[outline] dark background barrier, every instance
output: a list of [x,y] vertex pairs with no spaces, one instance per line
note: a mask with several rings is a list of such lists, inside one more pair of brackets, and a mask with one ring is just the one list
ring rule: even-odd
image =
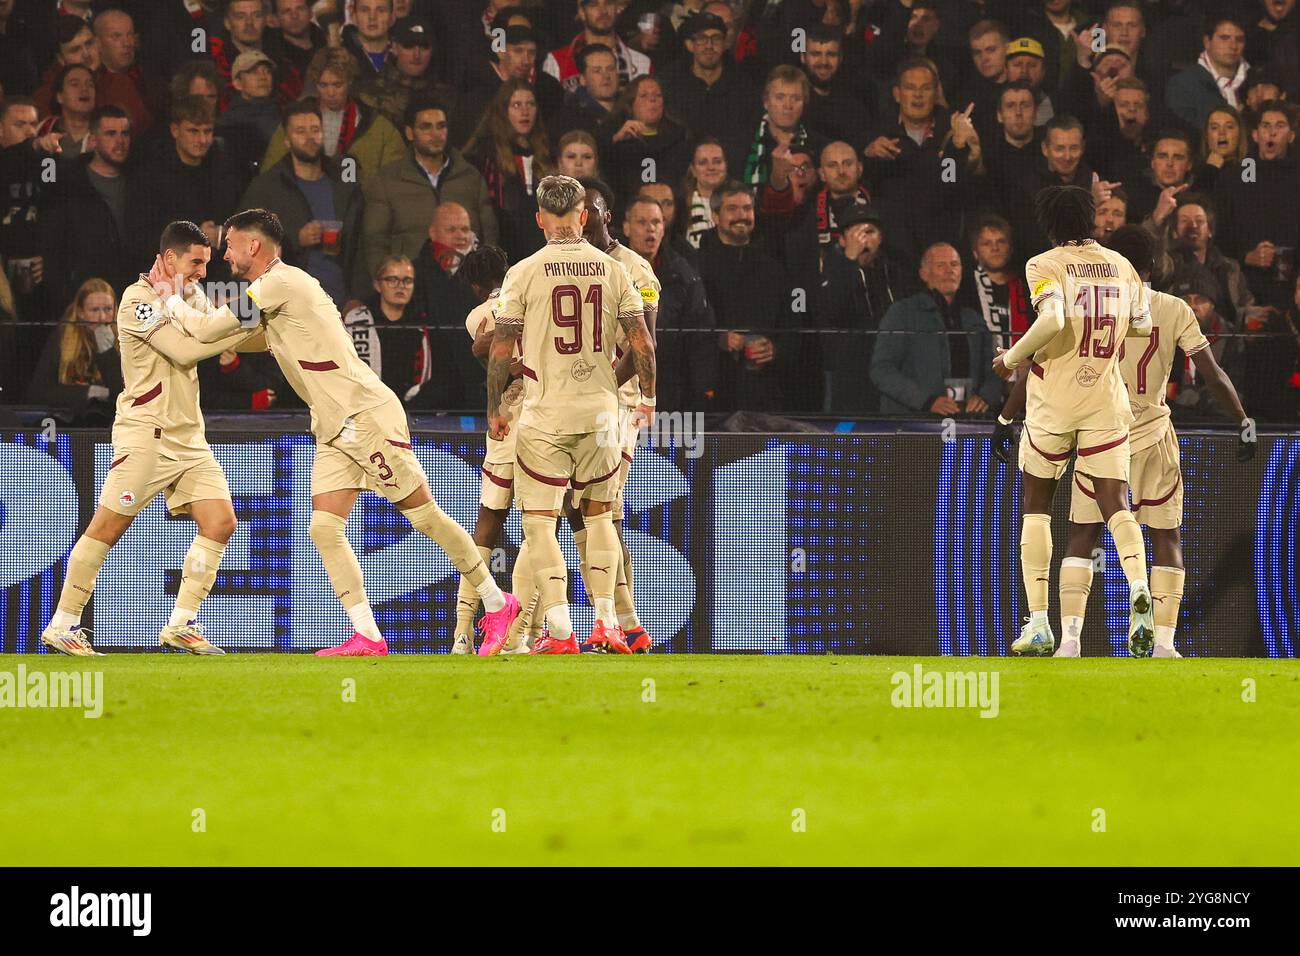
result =
[[[638,452],[627,494],[626,536],[635,560],[635,591],[643,620],[662,649],[680,652],[1004,655],[1026,611],[1018,572],[1019,474],[993,459],[987,434],[965,427],[918,434],[717,434]],[[1186,588],[1178,642],[1185,655],[1294,657],[1299,625],[1296,548],[1300,535],[1300,437],[1264,433],[1254,462],[1235,462],[1236,435],[1183,434]],[[229,649],[305,651],[344,637],[348,626],[309,539],[311,440],[307,435],[209,430],[214,449],[229,479],[241,523],[201,617],[214,641]],[[90,517],[111,456],[107,432],[0,432],[0,652],[32,652],[57,599],[67,553]],[[366,494],[348,526],[377,616],[392,648],[406,653],[445,653],[454,616],[455,579],[446,556],[408,527],[390,504]],[[106,650],[152,647],[174,599],[192,522],[168,518],[160,498],[146,508],[106,562],[86,621]],[[469,528],[477,509],[482,436],[475,433],[416,433],[416,447],[440,504]],[[1092,594],[1083,648],[1086,655],[1123,654],[1127,590],[1107,536]],[[592,612],[577,581],[577,556],[566,528],[561,536],[574,584],[574,622],[584,634]],[[1068,498],[1063,487],[1056,502],[1054,566],[1063,554]],[[508,569],[521,538],[517,514],[508,522],[503,560]]]

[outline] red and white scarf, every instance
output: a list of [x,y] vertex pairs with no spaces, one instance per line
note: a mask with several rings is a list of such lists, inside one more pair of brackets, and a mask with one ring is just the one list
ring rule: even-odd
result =
[[1233,76],[1227,77],[1220,75],[1210,60],[1208,51],[1203,51],[1197,61],[1215,80],[1220,92],[1227,104],[1236,109],[1240,109],[1242,105],[1238,95],[1245,82],[1249,64],[1243,59]]

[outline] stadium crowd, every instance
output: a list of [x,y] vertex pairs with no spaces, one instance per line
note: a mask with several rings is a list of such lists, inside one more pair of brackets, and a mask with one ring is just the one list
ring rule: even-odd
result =
[[[611,231],[651,262],[663,288],[658,316],[660,408],[730,412],[991,416],[1004,388],[988,367],[995,346],[1007,346],[1032,320],[1022,264],[1049,244],[1032,219],[1032,196],[1046,184],[1077,184],[1094,192],[1098,240],[1126,222],[1146,226],[1159,240],[1155,287],[1186,298],[1254,416],[1294,422],[1299,394],[1300,204],[1294,100],[1300,95],[1300,19],[1295,0],[410,0],[0,0],[0,176],[6,200],[0,225],[0,400],[69,409],[82,421],[108,416],[121,380],[113,322],[118,294],[152,263],[162,226],[175,218],[197,222],[217,245],[223,221],[241,208],[268,207],[284,221],[286,261],[310,271],[336,302],[361,355],[412,409],[482,411],[485,373],[472,356],[463,320],[477,299],[456,270],[475,244],[498,244],[513,263],[542,247],[532,190],[548,172],[603,178],[616,198]],[[290,407],[297,401],[269,356],[228,352],[200,366],[205,406],[249,410]],[[1176,363],[1170,398],[1178,410],[1211,411],[1190,362]],[[208,281],[230,279],[215,250]]]

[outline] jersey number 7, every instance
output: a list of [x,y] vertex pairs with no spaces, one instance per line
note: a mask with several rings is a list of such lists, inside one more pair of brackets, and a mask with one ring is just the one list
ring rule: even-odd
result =
[[[1079,288],[1074,307],[1083,315],[1084,323],[1078,353],[1079,357],[1088,357],[1091,348],[1091,355],[1099,359],[1109,359],[1114,355],[1116,344],[1116,331],[1117,321],[1116,308],[1121,290],[1116,286],[1083,284]],[[1094,341],[1093,336],[1094,330],[1098,332],[1109,331],[1104,342],[1100,337]]]
[[561,329],[572,330],[572,340],[568,335],[555,337],[553,341],[557,352],[567,355],[581,352],[583,347],[582,313],[584,304],[591,304],[593,313],[592,330],[592,351],[602,352],[601,337],[602,333],[601,322],[603,311],[603,287],[597,283],[589,287],[585,297],[576,285],[560,285],[553,288],[551,302],[553,323]]

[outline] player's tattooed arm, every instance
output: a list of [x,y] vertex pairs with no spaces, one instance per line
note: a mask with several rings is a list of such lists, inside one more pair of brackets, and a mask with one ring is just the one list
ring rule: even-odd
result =
[[489,420],[489,430],[493,432],[493,437],[504,437],[504,432],[500,435],[495,434],[494,419],[500,418],[501,399],[509,383],[511,364],[522,329],[522,322],[498,319],[489,350],[487,369],[487,390],[488,394],[487,413]]
[[656,397],[656,367],[655,342],[647,326],[642,312],[619,314],[618,320],[627,336],[635,371],[639,379],[639,386],[643,396],[652,400]]
[[[621,386],[637,374],[635,366],[635,355],[630,349],[620,357],[616,365],[616,372],[617,384]],[[657,314],[657,306],[646,303],[644,307],[644,321],[652,341],[657,346],[656,330]]]

